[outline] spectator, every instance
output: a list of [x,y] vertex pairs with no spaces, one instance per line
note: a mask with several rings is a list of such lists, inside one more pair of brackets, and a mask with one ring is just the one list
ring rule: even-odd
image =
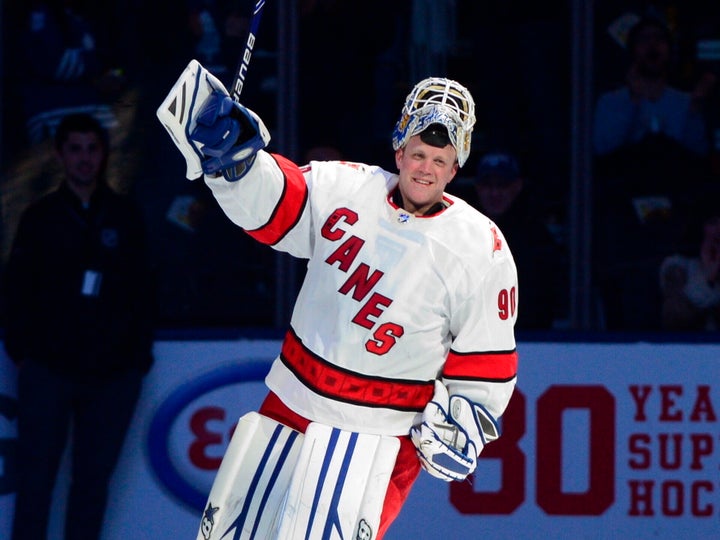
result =
[[713,81],[703,77],[694,93],[684,91],[671,85],[673,66],[673,36],[660,19],[649,16],[639,19],[629,30],[626,42],[630,62],[625,83],[621,88],[600,95],[596,105],[594,128],[594,228],[595,281],[602,306],[605,328],[609,330],[650,331],[660,330],[660,299],[657,287],[657,270],[662,259],[672,253],[689,201],[709,179],[708,143],[702,105]]
[[[639,20],[630,30],[627,39],[627,50],[631,60],[625,84],[619,89],[600,95],[596,106],[594,124],[594,146],[596,158],[597,195],[601,211],[611,214],[618,213],[618,209],[608,205],[618,204],[638,206],[635,197],[660,196],[668,198],[670,203],[677,203],[674,198],[681,197],[704,181],[709,170],[707,158],[709,147],[702,105],[711,91],[714,79],[707,74],[701,78],[694,93],[682,91],[670,85],[673,43],[671,33],[658,18],[647,17]],[[688,179],[682,185],[677,182],[678,176]]]
[[518,277],[520,285],[519,293],[522,297],[522,306],[519,310],[516,326],[519,330],[534,330],[551,329],[555,320],[560,317],[562,310],[564,256],[562,247],[551,233],[543,216],[543,209],[537,197],[531,196],[527,186],[528,181],[522,174],[517,159],[511,154],[504,152],[489,152],[479,161],[473,185],[473,192],[467,195],[468,202],[494,221],[504,233],[512,250],[518,270]]
[[105,64],[105,57],[98,46],[98,37],[92,21],[82,10],[82,4],[76,0],[35,0],[22,13],[16,40],[18,61],[13,70],[18,82],[15,91],[22,103],[22,115],[29,143],[35,144],[53,135],[54,130],[62,117],[73,112],[85,112],[96,116],[106,128],[117,125],[117,121],[112,105],[125,86],[124,73],[118,67]]
[[108,135],[97,120],[85,113],[64,117],[56,132],[55,147],[65,178],[57,189],[30,206],[22,215],[6,270],[5,295],[8,314],[4,347],[18,369],[18,390],[17,495],[12,537],[16,540],[46,539],[52,494],[60,461],[72,427],[72,474],[65,521],[65,538],[99,539],[111,475],[115,467],[140,393],[142,378],[152,364],[152,281],[146,261],[145,236],[141,215],[129,199],[111,190],[104,178],[109,149]]
[[686,241],[678,251],[663,260],[660,269],[660,286],[662,297],[662,326],[664,330],[679,331],[687,331],[720,330],[720,205],[715,197],[711,197],[707,203],[703,203],[688,224]]
[[710,92],[712,82],[705,77],[700,81],[694,93],[685,92],[670,85],[672,62],[673,40],[669,30],[660,20],[652,17],[640,19],[629,31],[626,45],[630,60],[625,82],[621,88],[601,94],[597,102],[594,125],[594,147],[597,155],[606,155],[618,149],[640,143],[649,138],[669,138],[695,154],[704,155],[708,150],[708,143],[702,111],[703,98]]
[[218,77],[224,78],[229,67],[222,63],[221,34],[218,30],[219,22],[219,16],[217,2],[210,0],[189,0],[187,3],[190,29],[195,39],[194,56]]

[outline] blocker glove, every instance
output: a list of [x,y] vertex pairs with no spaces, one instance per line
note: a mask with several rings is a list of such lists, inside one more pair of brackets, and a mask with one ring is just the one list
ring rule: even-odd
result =
[[411,428],[410,435],[423,468],[433,476],[445,481],[464,480],[476,469],[478,457],[486,443],[499,438],[497,422],[483,406],[460,395],[449,396],[447,389],[441,381],[436,381],[434,396],[425,408],[421,423]]

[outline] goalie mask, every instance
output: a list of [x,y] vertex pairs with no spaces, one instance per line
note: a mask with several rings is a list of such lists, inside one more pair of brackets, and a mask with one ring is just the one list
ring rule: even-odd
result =
[[471,142],[471,133],[475,122],[474,101],[469,91],[462,85],[452,80],[444,78],[427,78],[417,84],[406,98],[401,117],[394,129],[392,140],[394,150],[404,147],[412,136],[419,134],[434,124],[439,124],[445,127],[451,144],[457,152],[458,164],[461,168],[469,157]]

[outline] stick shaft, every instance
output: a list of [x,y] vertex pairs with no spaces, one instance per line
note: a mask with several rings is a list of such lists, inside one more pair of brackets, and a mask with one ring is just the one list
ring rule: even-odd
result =
[[249,27],[248,34],[245,46],[239,60],[232,86],[231,96],[234,101],[238,102],[243,88],[248,67],[253,51],[260,22],[263,10],[265,4],[265,0],[256,0]]

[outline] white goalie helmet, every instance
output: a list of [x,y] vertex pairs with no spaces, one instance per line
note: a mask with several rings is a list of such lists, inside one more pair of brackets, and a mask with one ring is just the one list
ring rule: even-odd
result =
[[468,89],[457,82],[446,78],[431,77],[423,80],[417,84],[406,98],[401,117],[394,129],[392,140],[394,150],[404,147],[412,136],[419,134],[433,124],[441,124],[446,128],[451,142],[457,153],[458,163],[461,168],[469,156],[471,144],[471,134],[475,121],[475,103]]

